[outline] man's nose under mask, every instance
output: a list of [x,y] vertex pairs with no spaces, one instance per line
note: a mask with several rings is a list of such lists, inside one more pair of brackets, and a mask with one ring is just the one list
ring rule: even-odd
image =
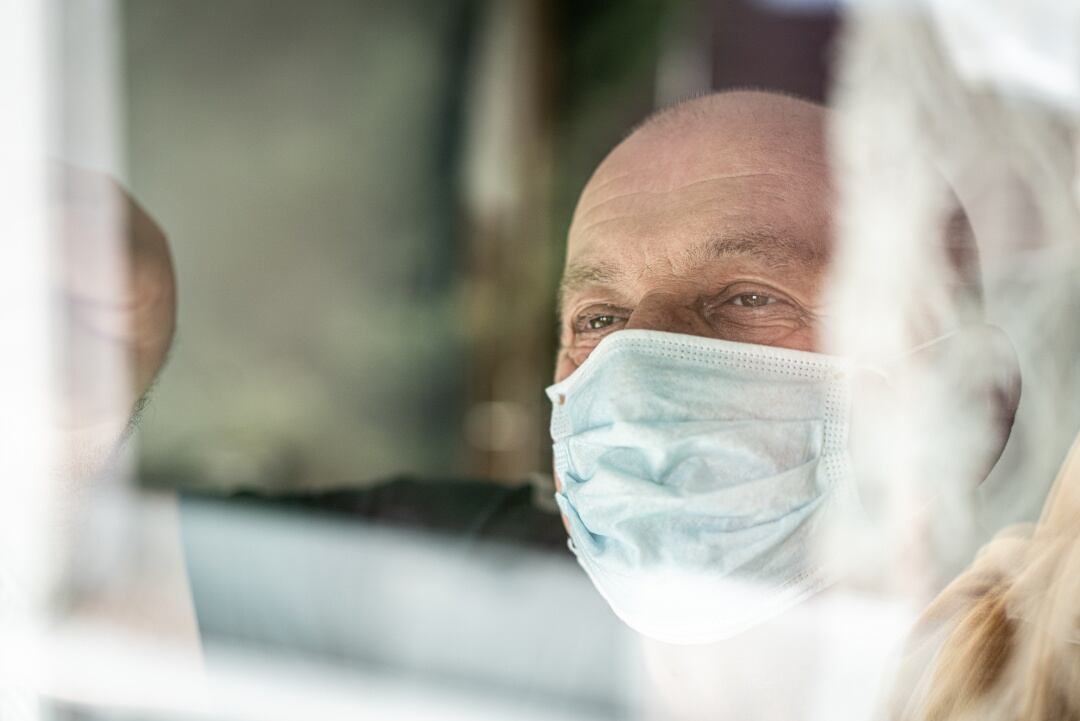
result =
[[852,366],[843,360],[817,354],[646,330],[626,330],[607,337],[573,375],[546,390],[554,405],[551,425],[556,472],[562,484],[556,499],[568,522],[572,550],[615,612],[629,625],[646,636],[671,643],[707,643],[724,639],[765,621],[829,585],[836,575],[818,552],[836,515],[861,515],[847,454]]

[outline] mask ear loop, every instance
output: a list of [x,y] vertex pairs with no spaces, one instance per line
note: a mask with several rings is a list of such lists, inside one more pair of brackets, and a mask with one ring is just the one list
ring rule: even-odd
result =
[[[894,381],[896,368],[915,355],[927,349],[939,344],[960,333],[962,329],[954,329],[892,355],[885,360],[879,361],[864,359],[854,361],[851,366],[852,374],[866,373],[881,380],[888,389],[895,392],[896,387]],[[918,504],[917,511],[922,512],[933,512],[933,508],[940,501],[940,491],[936,491],[928,498]]]
[[863,359],[855,361],[852,366],[853,372],[867,372],[881,379],[891,388],[893,387],[892,379],[894,374],[888,369],[894,368],[906,360],[926,349],[941,343],[960,333],[962,329],[955,329],[894,354],[883,360],[878,361]]

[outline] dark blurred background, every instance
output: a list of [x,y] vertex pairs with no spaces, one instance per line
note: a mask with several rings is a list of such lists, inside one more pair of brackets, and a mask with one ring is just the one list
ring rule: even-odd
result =
[[770,0],[584,2],[580,0],[128,0],[123,7],[127,153],[133,192],[171,236],[179,277],[181,299],[178,341],[141,424],[141,477],[150,485],[216,489],[251,487],[273,490],[354,486],[400,474],[515,480],[549,468],[546,397],[555,351],[554,292],[562,262],[563,240],[577,194],[602,156],[653,109],[698,93],[729,87],[765,87],[823,100],[835,16],[826,3]]

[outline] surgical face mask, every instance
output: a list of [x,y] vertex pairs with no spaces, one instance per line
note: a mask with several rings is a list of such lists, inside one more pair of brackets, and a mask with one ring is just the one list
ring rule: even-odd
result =
[[847,452],[852,367],[844,360],[816,354],[649,330],[626,330],[608,336],[570,377],[546,390],[553,403],[552,429],[555,468],[562,485],[556,499],[569,524],[571,550],[619,618],[644,635],[671,643],[707,643],[727,638],[770,618],[829,585],[836,575],[818,554],[826,530],[837,515],[860,513]]

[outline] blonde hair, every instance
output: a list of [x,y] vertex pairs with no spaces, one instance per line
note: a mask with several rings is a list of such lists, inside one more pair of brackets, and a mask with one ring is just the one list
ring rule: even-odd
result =
[[1061,470],[1038,525],[1008,529],[983,549],[973,564],[932,603],[913,631],[906,656],[907,675],[902,671],[892,703],[892,717],[900,721],[1080,721],[1080,438]]

